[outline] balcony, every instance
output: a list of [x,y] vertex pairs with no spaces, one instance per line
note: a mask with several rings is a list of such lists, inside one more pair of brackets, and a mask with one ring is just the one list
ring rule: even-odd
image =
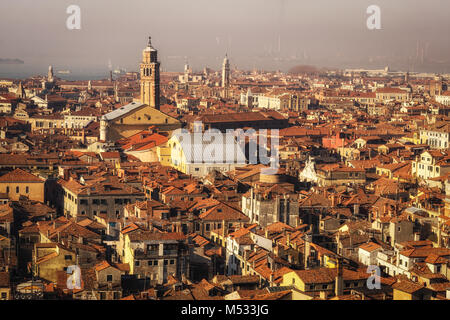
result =
[[159,256],[159,251],[157,250],[149,250],[145,251],[141,249],[135,249],[134,252],[134,256],[137,258],[141,258],[150,257]]
[[178,250],[163,250],[163,255],[165,256],[176,255],[178,254]]

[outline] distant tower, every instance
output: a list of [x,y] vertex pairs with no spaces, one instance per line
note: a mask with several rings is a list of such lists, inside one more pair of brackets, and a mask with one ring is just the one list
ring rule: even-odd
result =
[[54,77],[53,68],[50,64],[48,71],[47,80],[48,82],[52,82],[54,81]]
[[18,88],[16,92],[17,97],[22,99],[26,98],[26,96],[25,91],[23,87],[22,82],[19,82]]
[[250,87],[249,87],[246,94],[246,99],[245,103],[247,107],[252,108],[253,106],[253,100],[252,93]]
[[118,85],[117,80],[114,84],[114,97],[116,102],[119,102],[118,89]]
[[88,91],[91,91],[92,89],[92,84],[90,80],[88,82],[88,88],[87,86]]
[[230,83],[230,67],[228,58],[226,53],[226,55],[223,61],[222,72],[222,88],[224,88],[224,94],[227,99],[228,97],[228,91]]
[[185,74],[189,74],[191,72],[190,69],[190,68],[187,58],[185,59],[185,63],[184,70]]
[[100,121],[100,141],[106,142],[107,130],[108,124],[106,118],[102,117]]
[[140,101],[145,104],[149,105],[149,106],[159,110],[160,104],[160,78],[159,74],[160,68],[160,64],[157,60],[157,51],[152,46],[151,41],[151,37],[149,37],[148,43],[147,47],[143,51],[143,57],[142,61],[140,65],[140,85],[141,89],[140,94]]
[[432,81],[430,83],[430,95],[432,96],[441,95],[444,90],[443,82],[443,78],[439,75],[436,75]]
[[406,71],[405,78],[404,82],[407,84],[409,83],[409,70],[407,73]]
[[189,75],[191,74],[191,70],[187,59],[187,57],[185,61],[184,72],[184,82],[189,82]]

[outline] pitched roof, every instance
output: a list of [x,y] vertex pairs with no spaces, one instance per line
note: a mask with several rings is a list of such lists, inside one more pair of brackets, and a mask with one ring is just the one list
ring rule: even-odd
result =
[[371,252],[380,248],[381,248],[381,246],[373,242],[367,242],[369,243],[362,244],[359,248],[364,250],[368,252]]
[[130,103],[112,111],[102,116],[102,120],[106,120],[108,121],[113,120],[119,118],[136,109],[137,109],[145,104],[142,103],[134,102]]
[[19,168],[18,168],[13,171],[7,173],[0,177],[0,182],[44,182],[44,180],[30,173]]
[[392,287],[393,289],[402,291],[410,294],[415,292],[423,288],[424,288],[424,286],[418,283],[413,282],[405,279],[402,279],[393,284]]
[[[337,269],[335,268],[332,269],[323,267],[323,268],[314,269],[306,270],[296,270],[294,271],[305,284],[324,283],[329,283],[335,281],[337,274]],[[343,269],[343,280],[358,280],[367,279],[369,276],[369,274],[353,271],[347,269]]]
[[211,208],[205,212],[200,214],[199,218],[210,221],[220,221],[224,220],[229,221],[235,221],[237,220],[245,222],[249,221],[249,218],[243,214],[240,210],[234,208],[224,203],[220,202],[219,204]]

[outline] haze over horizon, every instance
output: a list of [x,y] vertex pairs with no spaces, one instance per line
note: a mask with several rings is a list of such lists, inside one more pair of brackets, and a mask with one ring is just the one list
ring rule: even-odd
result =
[[[304,64],[326,67],[383,67],[387,65],[394,69],[450,73],[450,39],[444,35],[450,28],[450,22],[446,15],[450,10],[450,2],[443,0],[420,1],[416,0],[380,1],[330,0],[304,1],[288,0],[229,0],[225,2],[206,0],[187,1],[179,0],[136,0],[129,2],[74,0],[70,1],[40,0],[3,0],[0,4],[0,27],[3,31],[0,37],[0,58],[18,58],[26,62],[23,67],[15,67],[19,73],[45,73],[49,64],[57,69],[69,69],[87,74],[108,72],[110,60],[113,68],[121,67],[130,71],[137,70],[142,51],[150,34],[154,46],[158,51],[163,71],[182,71],[186,58],[193,69],[198,72],[207,66],[215,70],[220,69],[223,57],[227,52],[233,66],[243,69],[287,70],[295,65]],[[66,9],[71,3],[81,7],[81,30],[67,30],[66,25],[67,16]],[[366,26],[367,14],[365,9],[374,3],[381,8],[381,30],[369,30]],[[11,73],[13,66],[0,65],[0,76]]]

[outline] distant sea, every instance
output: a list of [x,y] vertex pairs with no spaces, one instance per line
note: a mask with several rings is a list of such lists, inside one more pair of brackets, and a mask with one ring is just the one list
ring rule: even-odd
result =
[[[389,66],[391,70],[396,71],[427,72],[444,74],[450,72],[450,65],[444,64],[437,65],[429,63],[416,69],[399,62],[391,63],[386,62],[368,63],[362,60],[351,63],[344,61],[339,62],[331,61],[304,61],[295,58],[281,59],[270,57],[231,57],[230,60],[232,67],[236,66],[242,70],[252,70],[256,68],[260,70],[272,71],[279,70],[287,72],[291,67],[298,65],[310,65],[318,67],[341,68],[341,69],[352,68],[379,69],[384,69],[385,66]],[[35,75],[46,76],[48,71],[48,65],[52,65],[56,77],[66,80],[93,80],[108,79],[110,71],[108,65],[98,66],[81,66],[83,67],[69,66],[65,60],[59,64],[50,58],[40,59],[29,59],[23,58],[24,64],[0,64],[0,79],[8,78],[11,79],[24,79]],[[214,60],[206,57],[192,57],[189,62],[195,71],[201,72],[205,66],[210,67],[214,70],[220,70],[222,62],[221,57],[216,57]],[[161,57],[162,71],[167,71],[182,72],[185,61],[183,57]],[[138,71],[138,64],[129,63],[127,71]],[[71,74],[61,74],[57,72],[61,70],[70,70]],[[118,68],[114,66],[113,69]]]
[[[72,68],[65,66],[60,67],[53,65],[54,76],[66,80],[92,80],[109,79],[109,70],[106,68]],[[48,66],[38,66],[29,64],[25,60],[25,64],[0,64],[0,79],[8,78],[9,79],[23,79],[37,75],[46,76],[48,71]],[[70,70],[71,74],[61,74],[57,72],[60,70]]]

